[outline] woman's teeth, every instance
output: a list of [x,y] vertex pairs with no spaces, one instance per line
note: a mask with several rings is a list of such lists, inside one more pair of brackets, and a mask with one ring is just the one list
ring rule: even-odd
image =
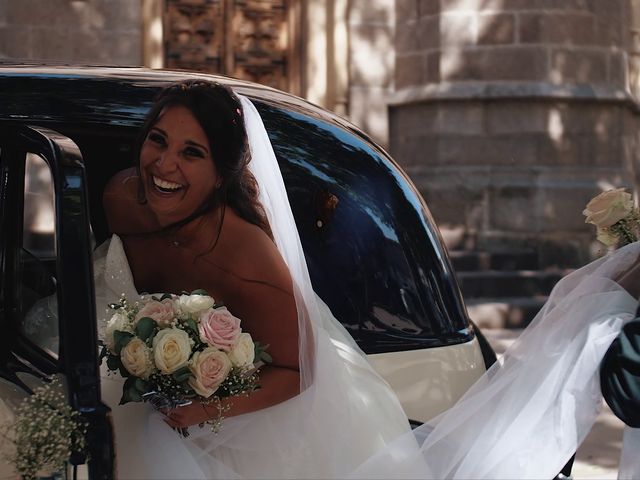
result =
[[155,187],[164,192],[174,192],[184,187],[183,185],[176,183],[167,181],[159,178],[155,176],[152,177]]

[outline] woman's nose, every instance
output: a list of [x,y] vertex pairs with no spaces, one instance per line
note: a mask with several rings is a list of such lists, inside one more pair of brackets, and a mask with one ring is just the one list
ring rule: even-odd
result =
[[164,172],[171,172],[177,169],[179,162],[179,156],[178,152],[175,152],[170,149],[168,149],[162,152],[157,161],[157,166],[161,168]]

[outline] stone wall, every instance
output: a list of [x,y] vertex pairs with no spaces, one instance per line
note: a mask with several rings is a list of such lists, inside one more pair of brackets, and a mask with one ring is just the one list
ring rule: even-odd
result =
[[420,188],[451,247],[495,249],[527,246],[537,249],[543,264],[579,265],[593,255],[592,230],[582,222],[581,210],[588,199],[605,187],[633,185],[629,167],[636,161],[638,117],[628,86],[627,51],[630,33],[628,1],[622,0],[456,0],[396,0],[396,91],[390,103],[390,149],[395,158],[404,166]]
[[128,66],[142,64],[142,33],[141,0],[0,0],[0,59],[56,62],[82,64],[104,64]]
[[395,53],[394,48],[395,22],[395,10],[393,2],[386,0],[351,0],[349,7],[348,31],[349,35],[349,104],[348,114],[351,121],[366,131],[377,141],[384,146],[388,145],[389,133],[387,101],[394,88]]

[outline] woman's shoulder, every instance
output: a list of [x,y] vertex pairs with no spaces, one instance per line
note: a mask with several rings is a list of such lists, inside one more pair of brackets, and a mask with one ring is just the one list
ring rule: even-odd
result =
[[110,230],[114,233],[123,234],[139,233],[146,230],[146,227],[151,227],[153,222],[153,217],[147,207],[139,201],[139,176],[135,168],[128,168],[117,173],[109,180],[103,193],[103,204]]
[[240,217],[235,211],[229,208],[225,215],[224,228],[220,244],[210,253],[219,258],[224,258],[225,268],[229,269],[236,276],[253,283],[268,285],[288,292],[292,292],[290,275],[287,267],[274,242],[264,230]]

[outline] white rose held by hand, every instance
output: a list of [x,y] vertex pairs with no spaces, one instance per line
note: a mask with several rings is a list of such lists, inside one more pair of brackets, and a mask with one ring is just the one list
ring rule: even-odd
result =
[[633,211],[634,206],[631,194],[625,192],[623,188],[605,191],[592,199],[587,205],[583,213],[586,217],[585,223],[593,224],[600,228],[604,228],[609,227],[626,217]]
[[120,312],[116,312],[107,323],[105,330],[104,342],[110,352],[115,353],[115,346],[114,331],[133,332],[130,322],[126,314]]
[[198,395],[207,398],[214,394],[221,383],[227,378],[232,367],[231,361],[225,353],[213,347],[207,347],[205,350],[194,353],[190,366],[192,375],[189,379],[189,384]]
[[237,367],[245,367],[250,366],[253,364],[255,357],[255,345],[249,333],[241,333],[236,344],[228,354],[230,360],[233,365]]
[[153,353],[155,364],[162,374],[170,374],[187,365],[191,354],[191,342],[188,334],[183,330],[176,328],[168,328],[159,331],[153,339]]
[[210,309],[215,304],[215,300],[211,296],[205,295],[193,294],[191,295],[181,295],[178,300],[178,305],[182,312],[186,314],[199,314],[204,311]]
[[241,321],[230,313],[226,307],[221,307],[214,309],[210,309],[202,313],[199,318],[199,323],[198,327],[201,340],[209,345],[220,349],[227,352],[231,350],[236,343],[241,332],[240,325]]
[[135,318],[136,322],[142,318],[147,317],[151,318],[157,322],[160,328],[164,328],[169,327],[176,315],[174,308],[174,304],[173,300],[167,298],[161,301],[151,300],[147,301],[137,314]]
[[137,377],[147,379],[153,370],[153,364],[151,358],[151,351],[141,339],[133,337],[122,350],[120,356],[122,364],[129,373]]

